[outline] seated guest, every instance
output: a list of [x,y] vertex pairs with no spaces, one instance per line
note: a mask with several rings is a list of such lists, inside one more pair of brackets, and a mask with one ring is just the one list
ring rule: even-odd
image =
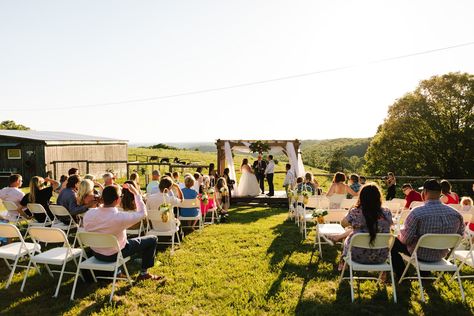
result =
[[[73,175],[68,178],[66,188],[61,191],[57,199],[57,204],[65,207],[74,218],[77,215],[85,212],[92,206],[92,202],[90,205],[79,205],[77,201],[77,193],[81,179],[78,175]],[[70,220],[61,218],[61,222],[62,221],[68,224]]]
[[194,180],[195,178],[195,183],[193,188],[196,192],[201,193],[202,189],[201,187],[203,179],[202,174],[198,172],[196,172],[193,174]]
[[[28,203],[34,203],[41,204],[44,208],[47,213],[49,218],[53,220],[54,216],[51,212],[49,208],[50,200],[53,194],[53,191],[59,186],[59,182],[47,177],[43,178],[38,176],[35,176],[31,178],[29,185],[29,192],[24,196],[20,202],[22,206],[26,207]],[[47,217],[43,214],[37,214],[33,214],[35,219],[39,222],[44,222]],[[45,186],[46,183],[52,184],[49,186]]]
[[302,183],[298,184],[297,191],[300,192],[304,190],[307,191],[311,192],[311,195],[315,195],[315,189],[316,191],[315,185],[313,181],[313,177],[312,173],[308,173],[310,172],[306,173]]
[[89,208],[98,207],[99,201],[99,197],[94,188],[94,182],[89,179],[85,179],[80,182],[79,187],[77,194],[77,204],[80,206],[85,206]]
[[204,219],[206,216],[207,212],[215,207],[215,193],[214,188],[211,184],[210,177],[206,175],[204,176],[203,177],[203,182],[200,188],[200,193],[202,197],[203,194],[207,194],[208,198],[208,199],[207,203],[203,203],[202,199],[201,202],[201,212]]
[[66,188],[67,181],[68,177],[67,175],[61,175],[60,178],[59,183],[60,183],[59,187],[55,190],[56,193],[60,193],[60,191],[64,189],[65,188]]
[[456,193],[451,191],[451,185],[447,180],[443,180],[440,182],[442,190],[442,194],[440,198],[441,202],[445,204],[459,204],[459,197]]
[[411,184],[409,183],[404,183],[402,187],[402,192],[405,194],[406,198],[405,196],[406,203],[404,208],[407,209],[409,209],[412,202],[417,201],[423,201],[421,194],[416,191],[413,189]]
[[[121,199],[120,208],[124,211],[137,211],[137,207],[133,193],[128,189],[123,188],[125,189],[122,189],[122,195]],[[134,181],[129,180],[124,183],[129,185],[129,187],[132,186],[136,189],[138,190],[137,185],[135,181]],[[138,222],[128,228],[128,229],[135,230],[140,229],[140,222]]]
[[68,176],[77,175],[79,175],[79,169],[77,168],[70,168],[68,171]]
[[223,172],[223,177],[225,180],[227,184],[228,188],[229,198],[229,202],[232,196],[232,190],[234,190],[234,188],[235,180],[231,179],[230,176],[230,170],[229,168],[225,168]]
[[[137,207],[137,212],[121,212],[117,208],[121,201],[121,189],[117,186],[109,186],[105,187],[102,195],[104,204],[103,206],[89,210],[84,217],[84,231],[111,234],[116,235],[123,257],[127,257],[137,253],[141,253],[141,272],[138,278],[139,281],[148,279],[163,282],[165,277],[153,275],[148,273],[148,269],[154,266],[157,241],[157,236],[148,236],[135,238],[127,240],[126,229],[136,223],[143,219],[147,216],[147,211],[144,203],[138,191],[133,185],[124,184],[123,188],[129,190],[134,196],[134,200]],[[101,248],[99,249],[92,249],[95,257],[99,260],[109,262],[115,262],[117,257],[116,249],[112,248]]]
[[29,219],[29,215],[23,211],[23,207],[20,203],[23,198],[25,194],[19,189],[22,184],[22,176],[18,174],[13,174],[9,176],[9,186],[4,188],[0,190],[0,200],[13,202],[17,205],[18,209],[16,210],[8,210],[4,218],[9,221],[16,221],[19,215]]
[[94,175],[88,174],[87,173],[84,177],[84,180],[90,180],[93,182],[94,190],[93,188],[94,194],[95,195],[100,197],[102,190],[103,192],[104,186],[95,179]]
[[146,189],[146,193],[150,195],[151,194],[153,194],[159,192],[160,170],[153,170],[152,173],[152,179],[148,184]]
[[[420,237],[426,234],[458,234],[463,235],[464,231],[463,216],[453,208],[441,203],[440,199],[441,191],[441,185],[436,179],[430,179],[425,181],[422,194],[425,204],[421,206],[414,208],[407,217],[404,223],[404,228],[402,228],[399,235],[395,241],[391,251],[394,271],[399,278],[405,269],[405,264],[399,253],[411,255]],[[431,262],[439,261],[447,255],[448,249],[437,250],[420,248],[417,253],[418,259],[422,261]]]
[[111,186],[116,186],[118,185],[114,182],[115,178],[114,176],[111,172],[107,172],[103,175],[104,185],[103,185],[104,187]]
[[[351,227],[346,233],[339,236],[332,237],[331,239],[336,241],[348,236],[344,242],[343,257],[346,256],[352,236],[358,233],[369,233],[370,237],[370,243],[373,243],[378,233],[390,233],[390,228],[393,223],[390,210],[382,207],[382,196],[380,190],[377,185],[373,183],[369,183],[360,190],[358,199],[354,208],[351,209],[341,223],[345,227]],[[357,262],[365,264],[376,264],[385,262],[388,256],[389,249],[367,249],[352,247],[351,259]]]
[[183,189],[185,186],[185,184],[181,182],[180,181],[180,173],[176,171],[175,170],[172,174],[172,177],[175,182],[176,183],[177,183],[180,188]]
[[[158,210],[161,204],[165,203],[169,203],[173,206],[179,206],[183,197],[182,192],[178,185],[172,181],[171,177],[164,176],[160,181],[159,186],[159,190],[157,193],[149,195],[147,199],[147,203],[146,203],[148,210]],[[172,192],[172,188],[176,188],[178,194],[176,198]]]
[[359,182],[361,186],[365,185],[366,183],[366,177],[364,176],[359,176]]
[[473,204],[473,200],[469,197],[465,196],[461,198],[461,200],[460,205],[462,206],[461,211],[466,212],[471,211]]
[[226,214],[230,206],[228,187],[228,186],[224,177],[221,177],[217,179],[215,192],[216,190],[216,203],[221,212],[221,213]]
[[[351,174],[349,178],[350,185],[349,186],[355,193],[359,192],[362,186],[359,182],[359,176],[356,174]],[[347,198],[353,198],[354,196],[350,194],[347,194]]]
[[[182,190],[183,199],[196,199],[198,195],[198,194],[193,188],[195,180],[192,176],[190,177],[186,177],[184,181],[185,186]],[[198,207],[194,208],[184,208],[180,207],[180,211],[179,212],[180,216],[187,217],[194,217],[198,215],[200,210]],[[192,226],[196,226],[197,220],[195,220]]]
[[139,174],[136,172],[134,172],[130,174],[130,176],[129,180],[135,182],[136,185],[135,186],[139,191],[141,194],[140,181]]
[[328,191],[327,195],[330,201],[330,208],[340,208],[341,201],[345,199],[347,194],[355,196],[359,194],[353,190],[345,183],[346,177],[344,173],[340,172],[336,172],[333,179],[331,186]]

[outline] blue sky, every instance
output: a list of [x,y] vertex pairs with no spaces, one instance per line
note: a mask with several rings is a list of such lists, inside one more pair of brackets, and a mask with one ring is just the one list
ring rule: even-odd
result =
[[[474,73],[474,45],[378,63],[372,61],[474,42],[474,1],[98,1],[4,1],[0,2],[0,120],[11,119],[37,130],[54,130],[113,137],[146,142],[208,141],[216,139],[313,139],[372,136],[387,114],[388,106],[405,93],[414,89],[420,80],[453,71]],[[260,81],[348,66],[348,68],[285,80],[170,98],[152,98]],[[99,104],[148,98],[152,100],[104,105]]]

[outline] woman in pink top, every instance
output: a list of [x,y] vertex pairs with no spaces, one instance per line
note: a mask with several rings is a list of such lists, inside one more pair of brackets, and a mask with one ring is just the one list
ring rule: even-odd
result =
[[442,194],[440,198],[441,202],[445,204],[459,204],[459,197],[456,193],[451,191],[451,185],[447,180],[443,180],[440,182],[442,190]]

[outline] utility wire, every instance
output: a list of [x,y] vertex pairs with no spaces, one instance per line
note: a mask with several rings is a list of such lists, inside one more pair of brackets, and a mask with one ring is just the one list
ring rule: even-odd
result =
[[58,110],[62,110],[82,108],[100,107],[112,105],[117,105],[152,101],[168,99],[181,97],[208,93],[239,88],[252,86],[287,80],[305,77],[355,68],[361,66],[381,63],[408,58],[416,56],[423,55],[474,45],[474,41],[470,42],[439,48],[403,55],[391,57],[370,61],[366,63],[330,68],[321,70],[285,76],[269,79],[249,82],[213,88],[197,90],[166,95],[151,97],[125,100],[101,103],[66,106],[51,107],[47,106],[38,106],[27,108],[11,109],[15,107],[5,108],[0,108],[0,110],[17,112],[24,111],[37,111]]

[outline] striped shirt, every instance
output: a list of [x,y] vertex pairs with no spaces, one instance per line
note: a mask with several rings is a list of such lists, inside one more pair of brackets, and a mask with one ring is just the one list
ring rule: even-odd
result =
[[[409,252],[412,253],[419,239],[422,235],[431,233],[436,234],[451,234],[455,233],[463,235],[465,226],[463,222],[463,216],[452,207],[443,204],[438,200],[427,200],[424,205],[414,208],[407,217],[403,228],[400,232],[399,240],[406,245]],[[449,249],[439,250],[420,248],[417,254],[419,260],[431,262],[437,261],[446,256],[449,251]]]

